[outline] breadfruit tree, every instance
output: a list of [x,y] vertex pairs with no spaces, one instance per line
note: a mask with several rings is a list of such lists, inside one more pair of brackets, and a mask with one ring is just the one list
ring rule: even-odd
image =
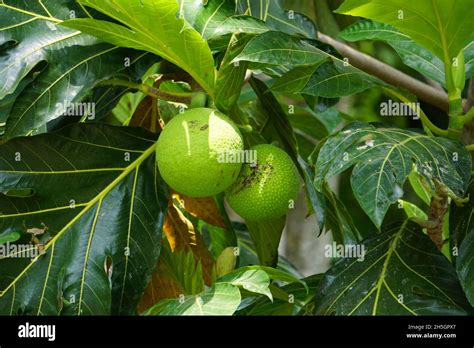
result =
[[[332,315],[464,315],[474,313],[474,237],[472,164],[470,151],[474,151],[474,8],[469,0],[348,0],[342,1],[227,0],[0,0],[0,315]],[[302,259],[314,272],[299,268]],[[310,239],[300,237],[309,228]]]

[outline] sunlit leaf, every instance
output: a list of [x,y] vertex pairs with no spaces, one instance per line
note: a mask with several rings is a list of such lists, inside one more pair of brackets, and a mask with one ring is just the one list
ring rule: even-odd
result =
[[439,58],[450,63],[467,44],[472,34],[474,8],[469,0],[420,0],[407,2],[403,0],[347,0],[337,9],[337,13],[363,17],[391,25],[395,27],[432,52]]
[[[97,84],[120,73],[128,79],[132,78],[132,67],[144,57],[146,53],[112,46],[102,42],[91,36],[58,25],[62,20],[69,19],[72,14],[77,17],[87,17],[85,11],[72,0],[43,0],[22,1],[16,0],[4,0],[0,4],[0,135],[5,132],[7,138],[33,133],[40,129],[44,129],[47,123],[61,116],[67,108],[86,99]],[[78,110],[75,116],[78,122],[83,114]],[[98,104],[96,100],[88,100]]]
[[297,12],[284,10],[280,0],[265,0],[257,1],[237,0],[238,9],[241,14],[246,14],[254,17],[266,22],[266,24],[274,30],[283,32],[292,35],[296,35],[308,38],[315,38],[317,32],[314,23],[305,15]]
[[376,85],[383,85],[383,82],[367,74],[345,62],[305,41],[280,32],[269,31],[254,37],[234,60],[234,62],[245,61],[256,63],[266,66],[283,66],[288,67],[289,71],[279,75],[272,89],[279,92],[292,93],[302,93],[306,95],[326,97],[331,98],[354,94]]
[[272,295],[269,289],[270,282],[270,278],[266,272],[260,269],[253,269],[241,268],[218,279],[218,283],[228,283],[254,293],[266,295],[271,301],[273,299]]
[[214,61],[211,52],[207,43],[196,30],[185,25],[184,20],[176,17],[179,7],[177,2],[165,0],[143,0],[136,2],[125,0],[106,0],[98,2],[91,0],[80,0],[81,4],[91,7],[122,23],[122,25],[107,21],[92,19],[75,19],[64,22],[63,25],[96,36],[100,39],[118,46],[127,47],[154,53],[175,64],[190,74],[209,94],[213,95],[214,91],[215,75]]
[[241,301],[241,296],[238,288],[228,283],[216,283],[213,287],[200,294],[177,299],[173,299],[163,300],[153,307],[143,313],[143,315],[158,315],[162,316],[191,315],[207,316],[214,315],[232,315],[238,307]]

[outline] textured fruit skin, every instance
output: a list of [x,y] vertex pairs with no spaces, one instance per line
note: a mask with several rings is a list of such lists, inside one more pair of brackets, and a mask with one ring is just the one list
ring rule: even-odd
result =
[[300,187],[300,179],[298,171],[295,165],[288,154],[279,148],[272,145],[262,144],[254,147],[250,150],[256,150],[257,156],[257,166],[253,167],[249,164],[244,164],[236,181],[226,192],[226,198],[231,208],[244,219],[248,221],[258,221],[276,218],[283,216],[288,211],[290,200],[296,200]]
[[222,152],[242,151],[244,146],[242,137],[238,129],[227,116],[215,110],[207,108],[194,108],[174,117],[164,128],[158,140],[156,147],[156,155],[157,163],[160,173],[167,184],[174,190],[182,194],[192,197],[205,197],[214,195],[224,191],[237,179],[242,163],[222,163]]

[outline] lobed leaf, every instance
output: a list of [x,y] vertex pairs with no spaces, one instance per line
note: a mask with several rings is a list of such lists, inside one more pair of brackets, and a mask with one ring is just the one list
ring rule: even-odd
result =
[[405,130],[378,125],[369,125],[357,122],[348,126],[343,130],[329,138],[320,151],[316,165],[315,185],[319,191],[322,187],[324,182],[330,177],[338,174],[354,166],[351,176],[351,183],[355,196],[362,207],[377,227],[381,226],[384,217],[390,205],[394,203],[403,196],[403,186],[415,163],[419,173],[430,182],[437,180],[459,198],[463,196],[467,187],[470,175],[471,161],[470,155],[461,144],[441,137],[432,137],[409,130]]
[[214,95],[215,74],[214,61],[208,44],[196,30],[186,25],[184,19],[175,17],[179,10],[178,3],[171,0],[143,0],[139,1],[117,0],[106,0],[98,2],[91,0],[80,0],[81,4],[95,9],[122,23],[118,24],[112,22],[94,19],[75,19],[64,22],[63,25],[97,37],[104,41],[119,46],[142,50],[154,53],[183,69],[191,75],[210,95]]
[[[34,0],[30,1],[6,0],[0,3],[0,134],[8,138],[34,133],[45,129],[47,123],[63,115],[65,107],[83,101],[98,83],[120,73],[129,79],[133,78],[132,67],[147,55],[142,52],[120,48],[103,43],[91,36],[57,25],[62,21],[70,18],[70,16],[83,17],[90,14],[72,0]],[[128,68],[126,61],[130,63]]]
[[[154,154],[156,135],[139,128],[125,128],[94,124],[82,124],[68,127],[56,133],[12,140],[0,146],[0,192],[31,189],[32,194],[27,196],[10,196],[0,193],[0,237],[19,231],[22,237],[17,243],[28,247],[33,256],[11,253],[0,257],[0,314],[59,315],[133,314],[157,261],[162,241],[161,230],[167,206],[167,190],[157,171]],[[40,246],[35,245],[30,232],[39,233]]]
[[460,248],[459,252],[459,256],[456,263],[456,267],[457,271],[461,284],[470,303],[474,308],[474,233],[470,233],[463,241]]
[[472,32],[474,13],[474,8],[469,0],[420,0],[408,2],[403,0],[346,0],[336,11],[337,13],[355,16],[360,16],[391,25],[395,27],[421,45],[432,52],[445,63],[447,58],[448,65],[469,42]]
[[406,221],[390,228],[381,234],[363,241],[354,248],[362,250],[364,254],[353,258],[342,258],[325,274],[316,297],[316,314],[323,315],[333,314],[340,315],[465,315],[469,306],[463,293],[455,272],[451,264],[436,248],[429,238],[423,233],[418,225]]

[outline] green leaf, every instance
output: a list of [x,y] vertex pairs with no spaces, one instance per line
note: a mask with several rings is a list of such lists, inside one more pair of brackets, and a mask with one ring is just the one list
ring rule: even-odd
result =
[[247,14],[266,22],[268,26],[277,31],[280,31],[290,35],[296,35],[308,38],[315,38],[317,33],[314,23],[306,16],[300,13],[287,11],[283,9],[280,0],[265,0],[257,1],[237,0],[238,9],[241,14]]
[[344,204],[331,190],[326,182],[324,186],[323,191],[326,201],[326,228],[332,232],[334,240],[339,244],[352,244],[358,242],[361,238],[361,233],[357,228],[348,209]]
[[236,15],[228,18],[217,27],[214,30],[212,34],[209,39],[217,39],[222,36],[229,34],[238,34],[242,33],[249,34],[260,34],[272,30],[265,22],[253,17],[247,16]]
[[218,259],[222,252],[228,248],[236,248],[237,244],[236,238],[233,231],[230,229],[226,229],[206,223],[201,220],[200,219],[197,225],[198,231],[202,234],[206,244],[214,259]]
[[465,69],[465,78],[468,79],[474,76],[474,33],[471,37],[470,41],[466,47],[464,51]]
[[269,287],[273,295],[273,302],[264,296],[260,296],[246,306],[243,303],[235,315],[258,315],[262,316],[275,315],[311,315],[313,311],[314,299],[319,283],[323,277],[323,274],[317,274],[301,279],[302,282],[288,284],[283,286],[277,286],[273,284]]
[[227,247],[220,253],[216,259],[216,270],[217,278],[228,274],[234,270],[236,265],[237,259],[236,247]]
[[384,83],[377,79],[325,52],[307,42],[280,32],[269,31],[254,37],[233,61],[246,61],[266,65],[288,66],[292,69],[277,79],[272,89],[279,92],[292,93],[302,93],[307,95],[327,97],[332,98],[357,93],[375,85],[383,85]]
[[[129,92],[135,92],[134,88],[120,86],[108,85],[104,83],[96,86],[86,99],[82,101],[89,103],[94,103],[95,107],[95,118],[84,120],[85,122],[89,121],[96,122],[103,119],[106,123],[112,118],[111,114],[116,105],[120,103],[121,98]],[[125,72],[128,74],[121,72],[113,77],[115,79],[129,81],[133,84],[136,83],[151,84],[149,80],[147,80],[151,71],[156,72],[156,70],[160,65],[160,58],[153,54],[147,52],[145,53],[140,52],[140,59],[136,60]],[[50,128],[51,122],[48,126],[48,131],[61,129],[59,128]],[[69,116],[63,116],[60,120],[64,121]],[[123,125],[121,122],[115,125]],[[109,124],[114,124],[113,121]],[[111,117],[107,119],[110,114]]]
[[288,117],[276,98],[268,89],[264,82],[263,82],[253,77],[250,80],[250,84],[258,98],[259,102],[259,109],[263,114],[267,116],[267,122],[270,122],[273,126],[284,148],[297,164],[297,147],[296,142],[290,122]]
[[234,60],[234,62],[241,61],[247,61],[275,65],[306,66],[310,66],[321,63],[329,57],[326,53],[299,39],[283,33],[275,31],[269,31],[255,37],[250,41],[242,52]]
[[274,84],[272,85],[271,90],[275,92],[281,92],[285,93],[294,94],[298,93],[303,90],[317,69],[324,61],[324,59],[317,64],[313,65],[309,67],[298,67],[289,71],[276,80]]
[[0,194],[0,226],[2,235],[17,231],[25,232],[32,229],[44,231],[44,251],[33,258],[0,258],[0,314],[84,315],[133,314],[157,262],[162,240],[161,230],[168,202],[166,186],[158,174],[154,156],[156,136],[143,129],[116,127],[98,124],[81,124],[67,127],[58,132],[25,138],[16,138],[0,146],[0,192],[22,189],[33,189],[33,195],[22,197],[10,197]]
[[323,315],[333,314],[340,315],[465,315],[468,305],[452,265],[436,248],[429,238],[423,234],[419,226],[407,221],[389,229],[383,233],[362,242],[359,246],[365,253],[362,262],[355,258],[342,258],[326,273],[316,297],[316,314]]
[[45,127],[47,123],[63,114],[62,106],[80,102],[85,99],[97,83],[110,78],[120,73],[130,78],[129,70],[125,64],[127,58],[132,66],[143,57],[145,53],[116,47],[100,42],[95,38],[67,28],[57,25],[61,20],[68,19],[73,12],[76,17],[87,16],[83,9],[72,0],[54,1],[50,0],[34,1],[5,0],[0,3],[0,88],[0,134],[5,132],[8,138],[32,133]]
[[8,118],[11,112],[16,99],[23,91],[28,85],[33,80],[31,76],[27,76],[19,84],[17,88],[13,93],[8,95],[0,100],[0,138],[4,137],[5,132],[5,128],[7,123]]
[[7,243],[11,243],[15,242],[19,240],[21,236],[18,232],[11,232],[6,234],[0,235],[0,245],[6,244]]
[[320,233],[322,233],[326,218],[326,202],[323,194],[315,189],[313,182],[314,182],[314,169],[310,167],[310,165],[300,157],[298,157],[298,162],[300,167],[303,172],[303,177],[304,179],[306,192],[310,202],[311,202],[311,206],[316,216]]
[[357,122],[348,126],[343,130],[329,138],[320,151],[316,165],[315,185],[317,189],[321,189],[322,185],[328,178],[338,174],[354,166],[351,177],[351,185],[358,202],[377,227],[381,226],[384,217],[390,205],[403,196],[402,187],[411,171],[414,162],[418,171],[422,175],[430,182],[437,180],[451,192],[453,196],[462,197],[466,189],[470,175],[471,161],[470,155],[461,144],[441,137],[431,137],[409,130],[404,130],[377,125],[369,125]]
[[235,14],[236,10],[236,5],[235,0],[210,0],[206,1],[198,0],[179,0],[179,14],[201,34],[204,39],[208,39],[215,34],[227,19]]
[[[102,88],[106,89],[100,97],[95,99],[103,100],[104,105],[100,108],[100,103],[98,107],[105,118],[108,115],[109,111],[113,114],[113,118],[117,121],[119,125],[128,125],[135,112],[143,100],[147,95],[141,91],[131,92],[131,88],[125,88],[119,95],[115,96],[108,91],[115,90],[109,86],[102,86]],[[159,71],[161,63],[156,63],[144,71],[138,71],[143,84],[151,86],[155,83],[156,75]],[[107,100],[114,97],[118,99],[118,103],[113,103],[114,107],[112,108],[107,106]],[[165,84],[164,80],[160,85],[160,90]],[[178,91],[182,93],[182,90]]]
[[413,189],[419,198],[421,198],[423,202],[429,206],[431,202],[431,200],[433,193],[430,189],[429,184],[424,177],[419,174],[416,170],[416,165],[410,173],[408,177],[410,183]]
[[258,270],[262,270],[266,272],[270,278],[270,279],[280,281],[287,283],[298,283],[302,285],[307,291],[308,289],[306,283],[302,280],[289,273],[288,271],[281,269],[271,268],[273,267],[254,265],[256,266],[248,266],[245,268],[249,269]]
[[242,50],[245,45],[249,40],[249,37],[238,36],[240,37],[232,36],[228,47],[218,72],[216,84],[216,89],[215,104],[218,109],[227,114],[236,104],[241,92],[248,66],[248,62],[243,62],[235,64],[231,62]]
[[464,239],[470,233],[474,232],[474,181],[471,180],[468,188],[469,201],[462,206],[459,206],[453,201],[450,208],[449,220],[450,234],[449,233],[450,245],[452,256],[456,257],[456,254],[459,254],[459,249]]
[[[15,91],[22,79],[27,76],[30,71],[45,58],[46,53],[46,49],[52,48],[59,43],[81,35],[77,32],[62,28],[57,29],[54,23],[60,21],[60,18],[53,17],[53,13],[59,17],[61,15],[66,16],[69,7],[59,4],[55,4],[50,1],[47,8],[50,14],[45,14],[45,10],[37,1],[26,4],[20,4],[20,1],[11,1],[7,0],[0,3],[0,16],[2,25],[0,33],[0,48],[4,50],[1,61],[1,69],[0,100]],[[34,40],[43,37],[44,42],[34,44]],[[24,45],[17,45],[22,42]],[[78,10],[77,6],[73,9]]]
[[298,130],[296,128],[295,130],[295,137],[297,142],[299,155],[303,157],[304,158],[308,158],[311,154],[313,150],[316,143],[313,139],[309,138],[302,134],[298,134]]
[[335,60],[332,62],[327,62],[321,65],[312,76],[305,87],[299,92],[309,95],[331,98],[355,94],[365,90],[376,85],[381,85],[385,84],[376,78],[369,75],[354,67],[339,60]]
[[333,113],[339,115],[332,117],[328,117],[327,122],[328,120],[331,126],[327,128],[332,134],[335,129],[340,125],[341,119],[341,113],[334,106],[339,102],[340,98],[328,98],[313,96],[305,94],[302,94],[302,96],[310,110],[314,112],[327,113]]
[[456,261],[456,266],[460,281],[466,295],[471,305],[474,307],[474,233],[470,233],[463,241],[460,248],[459,252],[459,256]]
[[159,303],[143,313],[143,315],[152,316],[160,315],[165,316],[190,315],[208,316],[215,315],[232,315],[237,309],[241,301],[241,296],[238,288],[228,283],[216,283],[213,287],[197,295],[188,296],[178,299],[167,299],[159,302]]
[[373,40],[380,40],[385,42],[391,46],[400,56],[404,64],[412,68],[444,86],[445,86],[445,77],[443,61],[428,50],[414,42],[411,38],[394,27],[390,25],[369,20],[363,20],[353,24],[345,29],[338,35],[346,41]]
[[168,0],[140,0],[139,3],[126,0],[106,0],[98,2],[93,0],[80,0],[81,4],[91,7],[109,16],[123,25],[107,21],[92,19],[77,19],[65,21],[62,25],[90,34],[114,45],[152,52],[158,55],[188,72],[210,95],[214,95],[215,71],[213,58],[208,44],[196,30],[186,25],[184,20],[175,16],[179,9],[177,1]]
[[116,119],[120,121],[120,124],[125,124],[133,115],[143,100],[147,96],[141,92],[136,92],[134,93],[128,93],[124,95],[120,100],[116,106],[112,111]]
[[428,216],[427,215],[424,211],[414,204],[404,200],[400,199],[398,200],[399,208],[404,209],[405,212],[408,218],[410,219],[414,217],[423,220],[428,220]]
[[415,41],[435,54],[440,60],[451,62],[467,44],[472,33],[474,9],[470,0],[420,0],[408,2],[404,0],[347,0],[337,9],[337,13],[355,16],[360,16],[391,25],[408,35]]
[[274,298],[272,302],[266,297],[260,296],[252,303],[248,306],[240,310],[235,314],[240,315],[258,315],[262,316],[275,315],[291,315],[312,314],[312,304],[319,284],[323,276],[322,274],[316,274],[303,279],[302,278],[303,285],[301,282],[297,283],[292,283],[279,287],[272,285],[271,288],[274,294]]
[[203,292],[205,287],[202,265],[199,259],[196,263],[193,252],[190,250],[178,250],[172,251],[168,243],[164,243],[163,252],[160,257],[160,263],[163,263],[166,269],[170,271],[168,275],[174,279],[179,284],[186,295],[194,295]]
[[228,283],[254,293],[266,295],[271,301],[273,299],[272,295],[269,289],[270,282],[270,278],[266,272],[260,269],[256,269],[240,268],[222,277],[217,280],[218,283]]

